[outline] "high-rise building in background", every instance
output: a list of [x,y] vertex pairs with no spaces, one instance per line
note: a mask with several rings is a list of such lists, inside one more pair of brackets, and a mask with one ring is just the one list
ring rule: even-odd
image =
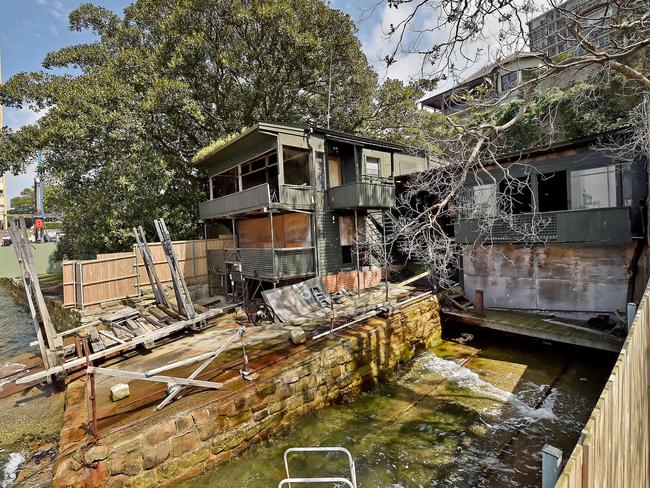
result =
[[586,38],[599,48],[606,46],[610,40],[606,29],[599,29],[591,19],[603,18],[603,2],[596,0],[569,0],[529,21],[529,44],[531,52],[543,52],[550,58],[566,53],[581,55],[585,53],[569,31],[569,25],[574,21],[561,11],[577,12],[580,16],[584,17],[582,30]]

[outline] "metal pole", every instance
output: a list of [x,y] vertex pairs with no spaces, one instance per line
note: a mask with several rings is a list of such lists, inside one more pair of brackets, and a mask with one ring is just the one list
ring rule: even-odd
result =
[[559,449],[547,444],[542,448],[542,488],[553,488],[555,485],[561,473],[562,459],[562,451]]
[[636,314],[637,307],[635,303],[631,302],[627,304],[627,328],[628,332],[631,328]]
[[272,253],[271,258],[272,258],[273,272],[273,278],[274,284],[276,279],[276,263],[275,254],[274,229],[273,212],[269,210],[270,222],[271,249]]
[[389,260],[388,255],[388,251],[386,239],[386,213],[385,209],[382,213],[382,236],[383,240],[384,262],[384,270],[385,292],[385,300],[387,301],[389,296],[388,275]]
[[357,297],[360,298],[360,267],[359,244],[358,221],[358,213],[357,209],[354,210],[355,226],[355,233],[356,255],[356,263],[357,285]]

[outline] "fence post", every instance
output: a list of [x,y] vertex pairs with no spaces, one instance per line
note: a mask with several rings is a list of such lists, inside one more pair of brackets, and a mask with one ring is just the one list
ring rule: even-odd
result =
[[542,450],[542,488],[553,488],[555,485],[561,473],[562,457],[562,452],[561,450],[550,445],[546,444]]

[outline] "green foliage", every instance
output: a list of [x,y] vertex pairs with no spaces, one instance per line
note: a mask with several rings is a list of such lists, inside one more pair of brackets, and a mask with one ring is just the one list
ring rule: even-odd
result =
[[[379,134],[386,126],[396,131],[411,114],[408,98],[420,93],[417,88],[390,81],[381,88],[363,53],[351,18],[317,0],[137,0],[119,16],[97,5],[84,4],[69,15],[71,31],[91,30],[98,36],[95,43],[70,46],[48,54],[43,64],[46,71],[14,75],[0,90],[0,100],[6,105],[48,111],[37,123],[14,132],[4,127],[0,141],[0,170],[22,171],[39,150],[46,156],[43,169],[57,185],[57,198],[63,212],[65,237],[59,247],[61,257],[93,257],[96,253],[126,250],[133,244],[132,227],[141,224],[153,238],[152,219],[164,217],[175,239],[198,237],[197,203],[206,197],[202,175],[191,162],[198,149],[260,121],[325,124],[330,68],[332,90],[331,127]],[[79,75],[59,75],[58,68],[77,68]],[[393,115],[403,122],[390,123]]]
[[[35,203],[35,198],[34,189],[31,187],[27,187],[22,190],[19,195],[11,199],[10,200],[10,208],[9,213],[16,214],[33,214],[36,212]],[[46,213],[58,211],[60,208],[60,203],[57,199],[57,190],[54,186],[46,185],[44,191],[44,205]]]

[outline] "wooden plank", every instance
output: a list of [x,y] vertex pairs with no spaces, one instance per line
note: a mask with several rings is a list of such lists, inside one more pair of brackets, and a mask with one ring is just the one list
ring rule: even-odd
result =
[[[111,355],[118,354],[145,342],[156,341],[189,327],[198,321],[207,320],[222,314],[227,309],[213,309],[206,313],[199,315],[196,319],[190,320],[180,321],[150,333],[139,336],[126,343],[111,347],[90,355],[88,360],[93,361],[97,359],[101,359]],[[86,357],[68,361],[63,364],[35,374],[26,376],[21,378],[16,381],[17,384],[31,383],[37,381],[54,374],[60,374],[83,365],[86,361]]]
[[144,373],[113,369],[109,368],[93,367],[88,367],[87,369],[88,373],[93,373],[113,377],[127,379],[147,381],[166,383],[174,385],[191,386],[212,389],[220,389],[224,387],[222,383],[175,377],[163,376],[146,376]]

